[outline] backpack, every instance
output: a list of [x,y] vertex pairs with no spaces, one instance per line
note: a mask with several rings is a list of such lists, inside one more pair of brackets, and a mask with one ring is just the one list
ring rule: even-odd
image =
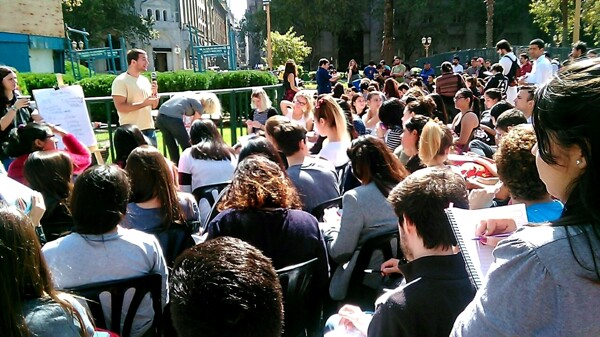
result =
[[510,69],[507,75],[506,75],[508,79],[510,87],[516,85],[516,79],[517,79],[523,75],[520,67],[517,61],[516,55],[514,60],[512,59],[507,55],[503,57],[508,57],[510,61],[511,60],[512,64]]

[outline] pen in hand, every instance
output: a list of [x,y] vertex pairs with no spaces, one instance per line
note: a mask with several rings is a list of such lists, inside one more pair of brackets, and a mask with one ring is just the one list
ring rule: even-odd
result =
[[508,232],[510,233],[505,233],[490,235],[484,235],[472,238],[472,240],[480,240],[486,237],[494,237],[501,238],[508,237],[514,233],[512,232]]
[[365,268],[364,273],[371,274],[380,274],[381,272],[381,270],[373,269],[366,269]]

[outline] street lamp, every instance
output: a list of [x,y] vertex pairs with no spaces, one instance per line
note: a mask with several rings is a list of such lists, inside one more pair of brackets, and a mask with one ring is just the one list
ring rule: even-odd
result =
[[425,51],[426,55],[427,58],[428,56],[428,51],[430,46],[432,42],[432,38],[430,37],[422,37],[421,41],[423,46],[424,46]]
[[273,70],[272,57],[271,31],[270,12],[270,0],[263,0],[263,5],[265,9],[266,13],[267,27],[267,61],[269,70],[271,71]]
[[78,44],[79,50],[83,50],[84,48],[84,43],[83,41],[79,41]]
[[553,40],[556,45],[556,47],[559,47],[560,45],[560,38],[558,34],[556,34],[553,36]]

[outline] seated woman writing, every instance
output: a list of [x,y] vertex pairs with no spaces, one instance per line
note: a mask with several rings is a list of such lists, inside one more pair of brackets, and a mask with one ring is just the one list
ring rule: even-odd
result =
[[60,127],[47,124],[31,123],[12,130],[9,136],[8,144],[6,150],[7,154],[15,159],[10,165],[8,171],[8,176],[22,183],[25,183],[23,172],[24,165],[30,153],[37,151],[52,151],[57,150],[56,143],[57,143],[56,136],[60,136],[66,148],[64,152],[70,156],[73,164],[73,174],[78,175],[84,171],[91,163],[91,156],[89,151],[85,145],[80,142],[77,138]]

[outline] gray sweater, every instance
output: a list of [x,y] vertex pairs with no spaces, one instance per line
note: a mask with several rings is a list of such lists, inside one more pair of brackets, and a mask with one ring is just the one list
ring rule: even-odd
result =
[[[116,232],[102,235],[84,235],[73,233],[46,244],[42,250],[51,272],[53,281],[57,290],[106,281],[124,279],[152,273],[161,274],[163,278],[162,291],[163,308],[168,300],[167,273],[166,264],[159,244],[155,236],[133,229],[125,229],[118,226]],[[132,332],[132,337],[141,336],[150,327],[154,314],[148,294],[142,302],[133,323]],[[125,296],[125,303],[130,303],[131,297]]]
[[[585,236],[582,232],[574,228],[569,229],[571,244],[579,260],[586,268],[583,268],[573,256],[565,228],[545,225],[522,228],[508,239],[501,241],[494,251],[495,262],[491,267],[483,286],[477,293],[475,298],[457,318],[450,336],[600,336],[600,285],[596,277],[590,249]],[[591,242],[596,255],[596,260],[600,259],[600,242],[592,238]]]
[[[334,300],[340,300],[345,298],[349,281],[357,259],[359,250],[367,239],[386,233],[397,231],[398,219],[395,214],[392,207],[373,182],[356,188],[347,192],[343,196],[343,211],[339,227],[335,225],[328,225],[331,227],[325,229],[325,233],[329,255],[332,259],[340,265],[336,270],[330,284],[330,294]],[[381,254],[374,255],[368,267],[378,269],[383,261]]]

